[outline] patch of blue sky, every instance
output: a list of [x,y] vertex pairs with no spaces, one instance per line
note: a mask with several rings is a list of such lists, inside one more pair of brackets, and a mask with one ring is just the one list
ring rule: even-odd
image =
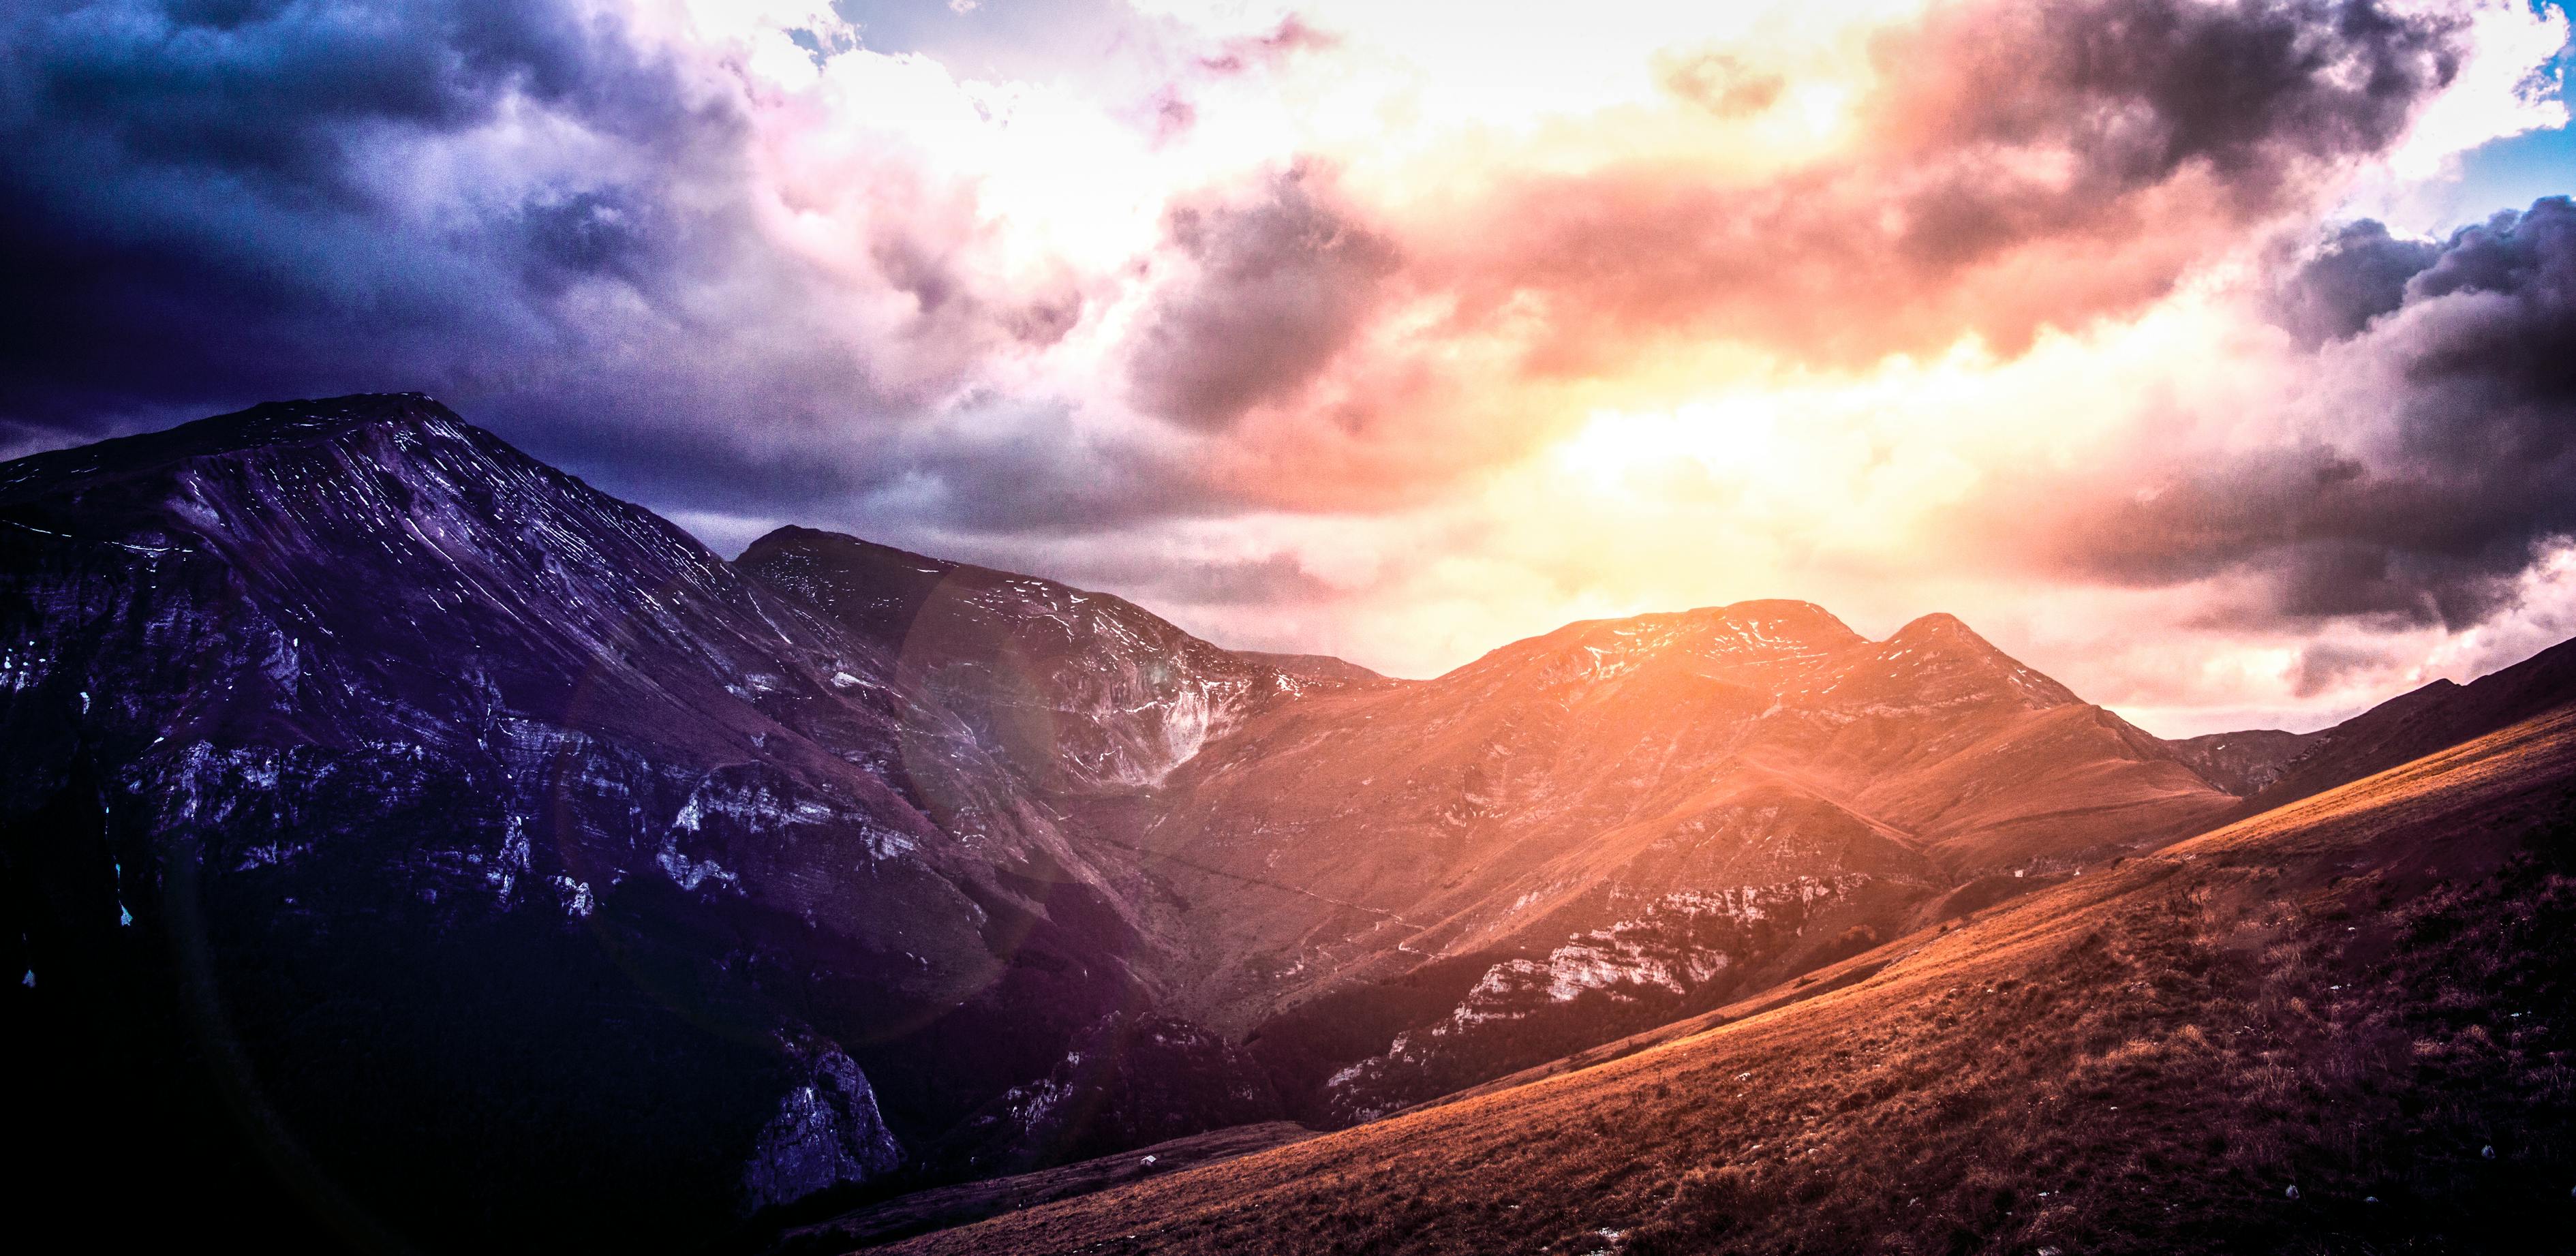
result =
[[[2458,180],[2431,191],[2436,230],[2442,232],[2484,219],[2501,210],[2521,210],[2542,197],[2576,194],[2576,126],[2560,126],[2493,141],[2461,156]],[[2556,79],[2562,100],[2576,113],[2576,40],[2563,48],[2547,71]],[[2535,0],[2535,9],[2557,11],[2562,15],[2576,14],[2572,0]]]

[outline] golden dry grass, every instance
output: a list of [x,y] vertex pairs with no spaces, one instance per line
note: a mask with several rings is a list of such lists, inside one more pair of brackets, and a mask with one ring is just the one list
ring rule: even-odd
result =
[[1251,1253],[2152,1252],[2563,1251],[2576,1227],[2576,999],[2561,952],[2576,928],[2576,710],[2545,717],[2183,844],[2088,874],[1952,931],[1901,938],[1858,962],[1886,965],[1858,983],[1600,1065],[1282,1148],[909,1241],[895,1250],[922,1253]]

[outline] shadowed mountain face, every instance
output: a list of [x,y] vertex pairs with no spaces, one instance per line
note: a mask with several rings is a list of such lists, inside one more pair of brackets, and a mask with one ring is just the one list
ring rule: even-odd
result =
[[923,694],[970,729],[978,742],[1030,787],[1056,795],[1111,795],[1159,784],[1177,767],[1257,713],[1312,691],[1344,687],[1348,681],[1303,676],[1215,647],[1116,597],[1013,574],[933,559],[835,534],[787,527],[755,541],[736,561],[737,568],[814,606],[894,660],[905,688]]
[[422,397],[287,403],[0,467],[0,851],[20,1076],[48,1078],[36,1116],[78,1164],[125,1156],[126,1130],[156,1130],[147,1178],[201,1181],[210,1199],[289,1183],[303,1208],[363,1242],[702,1245],[762,1211],[1050,1164],[1290,1115],[1315,1125],[1361,1121],[1720,1005],[2296,790],[2337,783],[2428,737],[2482,733],[2564,686],[2555,664],[2413,698],[2433,724],[2379,710],[2328,733],[2158,742],[1936,614],[1875,642],[1807,603],[1767,602],[1567,626],[1430,681],[1393,681],[1334,660],[1224,651],[1119,598],[803,529],[781,529],[726,564],[668,523],[531,460]]
[[[1006,1164],[1050,1157],[1042,1135],[981,1110],[1015,1086],[1049,1077],[1077,1047],[1123,1049],[1148,1001],[1131,962],[1136,930],[1075,850],[974,729],[909,688],[891,651],[719,560],[674,527],[533,462],[417,397],[266,407],[162,434],[23,460],[0,470],[0,619],[7,640],[0,735],[12,763],[0,804],[19,999],[47,1026],[55,1064],[91,1060],[102,1103],[135,1076],[216,1068],[282,1163],[325,1166],[335,1211],[431,1243],[629,1234],[685,1243],[748,1211],[891,1173],[970,1122]],[[1146,1116],[1102,1115],[1148,1139],[1276,1114],[1258,1075],[1221,1046],[1146,1040],[1160,1087],[1199,1104],[1166,1130],[1164,1092]]]

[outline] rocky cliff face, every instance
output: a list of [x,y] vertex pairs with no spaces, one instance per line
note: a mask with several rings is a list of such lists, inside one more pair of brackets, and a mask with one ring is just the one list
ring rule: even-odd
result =
[[972,732],[979,746],[1034,789],[1069,795],[1121,794],[1152,787],[1258,711],[1311,692],[1343,688],[1352,681],[1301,675],[1214,646],[1119,598],[1039,579],[920,556],[850,537],[786,527],[756,541],[736,561],[741,570],[812,605],[892,657],[907,690],[925,695]]

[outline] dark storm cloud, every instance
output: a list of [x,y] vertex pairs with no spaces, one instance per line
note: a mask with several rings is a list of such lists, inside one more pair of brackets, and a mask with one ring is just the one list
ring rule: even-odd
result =
[[400,157],[411,145],[489,126],[513,99],[570,112],[588,127],[686,167],[695,148],[719,146],[729,120],[683,109],[667,69],[633,52],[613,24],[541,4],[453,0],[385,6],[276,3],[72,4],[19,8],[0,25],[0,139],[12,156],[0,170],[0,406],[14,419],[78,429],[99,416],[373,387],[426,387],[471,394],[508,377],[493,362],[563,342],[543,297],[579,275],[641,276],[656,249],[662,187],[608,182],[537,187],[431,225],[406,218]]
[[2061,3],[1969,5],[1940,10],[1920,35],[1885,42],[1881,65],[1899,77],[1890,102],[1907,112],[1890,120],[1950,142],[2050,143],[2083,154],[2078,180],[2125,186],[2157,181],[2192,163],[2205,163],[2235,184],[2257,186],[2281,173],[2282,158],[2376,151],[2400,134],[2418,100],[2457,73],[2461,31],[2454,19],[2398,15],[2373,0],[2079,0]]
[[[870,489],[929,465],[963,483],[959,450],[880,460],[865,436],[896,428],[995,346],[1044,346],[1063,337],[1083,313],[1071,282],[1040,278],[998,295],[964,273],[947,219],[894,217],[861,244],[873,274],[828,275],[769,240],[757,219],[766,191],[749,165],[754,120],[721,69],[687,65],[588,4],[479,0],[330,4],[129,0],[19,8],[0,22],[0,357],[0,419],[42,446],[194,417],[265,399],[382,390],[427,390],[528,448],[621,492],[676,509],[788,510]],[[889,292],[909,298],[909,316],[858,332],[837,312]]]
[[1112,587],[1133,588],[1158,602],[1199,607],[1232,606],[1270,606],[1329,602],[1348,590],[1316,576],[1294,554],[1276,553],[1257,558],[1237,559],[1198,559],[1178,565],[1159,555],[1098,554],[1075,559],[1067,564],[1075,578],[1093,580]]
[[[2388,380],[2339,421],[2341,446],[2310,444],[2242,456],[2218,468],[2187,471],[2075,523],[2052,539],[2053,552],[2082,571],[2152,585],[2232,572],[2260,578],[2266,600],[2229,612],[2241,619],[2367,618],[2459,628],[2481,622],[2513,603],[2516,581],[2541,546],[2576,532],[2576,203],[2553,197],[2458,232],[2421,258],[2371,224],[2342,230],[2321,259],[2299,270],[2282,290],[2287,309],[2330,312],[2324,326],[2356,327],[2307,367],[2321,375]],[[2412,265],[2393,304],[2385,296],[2390,270]],[[2357,243],[2365,260],[2340,266],[2335,249]]]
[[2274,318],[2308,349],[2355,335],[2373,320],[2400,307],[2408,281],[2439,258],[2442,249],[2433,241],[2396,238],[2379,222],[2363,220],[2340,227],[2276,289],[2272,301]]
[[1288,396],[1324,367],[1356,331],[1400,261],[1394,247],[1331,205],[1321,175],[1300,169],[1276,177],[1255,203],[1185,206],[1173,211],[1166,226],[1170,242],[1192,269],[1175,290],[1166,293],[1136,350],[1131,377],[1140,401],[1151,411],[1196,428],[1221,428],[1255,404]]
[[649,282],[648,264],[663,230],[660,206],[618,187],[584,190],[527,201],[517,210],[517,251],[523,260],[522,273],[530,284],[549,292],[583,277],[611,275],[632,285]]
[[335,192],[350,150],[382,127],[452,130],[485,120],[509,92],[556,100],[585,88],[593,60],[580,27],[548,6],[477,0],[377,9],[250,0],[242,3],[50,6],[23,15],[12,42],[21,89],[42,103],[51,120],[116,146],[140,161],[189,165]]
[[1206,496],[1190,464],[1188,445],[1083,429],[1063,406],[1041,406],[968,414],[954,427],[896,435],[880,452],[859,495],[863,508],[901,514],[925,524],[955,531],[1019,536],[1103,531],[1155,518],[1188,517],[1222,509]]
[[736,434],[771,412],[759,399],[711,412],[726,420],[656,428],[616,459],[604,487],[672,509],[811,524],[901,543],[909,537],[943,556],[995,562],[1054,536],[1113,533],[1146,522],[1224,514],[1232,507],[1207,493],[1194,467],[1194,445],[1145,424],[1141,430],[1087,428],[1066,405],[998,401],[974,405],[935,420],[887,424],[870,436],[859,457],[834,457],[803,440],[745,442]]
[[977,291],[960,266],[917,239],[899,236],[878,242],[871,255],[879,272],[893,288],[913,298],[918,314],[912,336],[974,338],[981,329],[1000,329],[1010,340],[1040,348],[1060,340],[1078,323],[1084,306],[1081,294],[1068,283],[1033,285],[1030,291],[999,301]]
[[[1873,45],[1881,81],[1865,103],[1854,152],[1761,187],[1722,186],[1651,168],[1537,178],[1510,192],[1444,258],[1465,310],[1519,318],[1517,301],[1543,294],[1557,331],[1533,362],[1544,372],[1603,370],[1658,337],[1718,334],[1770,345],[1811,360],[1865,362],[1890,352],[1940,350],[1968,332],[2015,353],[2043,326],[2070,327],[2162,297],[2191,264],[2237,243],[2249,228],[2300,207],[2346,164],[2384,151],[2401,136],[2419,104],[2456,77],[2466,32],[2447,16],[2394,13],[2371,0],[2014,0],[1943,5]],[[1666,66],[1667,86],[1723,112],[1763,105],[1759,83],[1738,83],[1726,65],[1705,59]]]

